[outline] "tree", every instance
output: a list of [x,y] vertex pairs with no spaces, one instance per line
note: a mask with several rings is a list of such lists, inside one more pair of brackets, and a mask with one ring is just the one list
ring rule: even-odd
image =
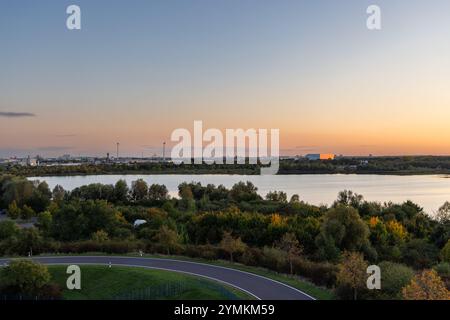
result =
[[37,223],[38,228],[46,235],[48,235],[51,229],[52,225],[53,218],[51,213],[48,211],[43,211],[45,212],[41,212],[38,216]]
[[410,284],[403,288],[403,296],[405,300],[450,300],[450,294],[442,280],[439,276],[435,270],[428,270],[423,271],[417,275],[411,280]]
[[339,270],[337,276],[337,285],[347,287],[351,289],[353,293],[353,299],[357,301],[358,295],[358,290],[362,289],[366,287],[367,274],[366,272],[368,265],[364,259],[362,254],[355,252],[344,252],[341,263],[339,265]]
[[230,192],[230,195],[233,200],[237,202],[257,200],[261,198],[260,197],[257,193],[257,187],[253,185],[254,184],[248,181],[245,183],[241,181],[241,182],[235,184],[232,188]]
[[319,249],[319,255],[323,258],[333,260],[337,258],[336,254],[341,250],[354,251],[358,251],[368,244],[368,239],[369,231],[365,222],[361,219],[357,210],[351,207],[349,207],[340,205],[329,210],[326,215],[324,221],[321,226],[321,231],[316,240],[316,243]]
[[291,204],[298,203],[300,202],[300,198],[298,194],[295,194],[291,196],[290,201]]
[[230,232],[224,232],[223,235],[222,239],[219,245],[221,249],[222,249],[230,255],[230,261],[233,262],[233,257],[234,253],[244,252],[246,245],[239,236],[239,238],[233,238]]
[[10,217],[12,219],[18,219],[21,215],[21,210],[17,205],[16,201],[14,200],[9,204],[7,212],[8,212],[8,217]]
[[42,237],[38,229],[34,227],[22,229],[19,235],[19,239],[20,253],[25,254],[39,254],[42,247],[43,241]]
[[359,208],[362,204],[364,200],[363,196],[356,193],[352,193],[354,192],[350,190],[345,190],[338,193],[338,199],[335,201],[334,206],[344,205],[345,206],[351,206],[355,208]]
[[24,205],[22,210],[21,217],[22,219],[26,220],[30,219],[36,215],[35,211],[30,207],[28,205]]
[[127,184],[126,181],[121,179],[122,180],[117,181],[114,187],[114,197],[116,202],[118,202],[125,203],[128,199],[129,189]]
[[267,193],[266,198],[266,200],[276,202],[287,203],[287,195],[285,192],[281,191],[277,192],[278,191],[275,191]]
[[403,262],[417,269],[430,268],[438,259],[439,255],[439,251],[435,246],[424,239],[413,239],[401,246],[401,250],[402,258]]
[[152,184],[149,189],[149,199],[152,200],[167,200],[168,198],[168,190],[166,186],[165,185],[153,184]]
[[109,238],[108,233],[103,230],[99,230],[95,232],[94,232],[91,237],[92,240],[99,243],[104,242],[108,240],[109,240]]
[[382,283],[382,290],[374,290],[379,291],[382,299],[401,299],[402,295],[402,288],[409,284],[414,275],[414,271],[410,268],[405,265],[391,262],[387,261],[382,261],[379,265],[381,271]]
[[0,241],[17,235],[19,231],[19,229],[16,223],[12,221],[8,220],[4,220],[6,221],[0,221]]
[[148,192],[148,186],[146,182],[142,179],[138,179],[138,180],[132,182],[131,193],[134,200],[137,201],[145,200],[147,198]]
[[167,250],[167,254],[170,255],[171,250],[178,248],[180,245],[180,237],[177,232],[168,228],[167,226],[163,225],[158,231],[154,237],[154,240],[158,242],[161,245]]
[[181,209],[186,211],[187,212],[193,212],[195,209],[195,202],[193,193],[191,187],[187,184],[184,183],[179,185],[178,190],[179,188],[179,193],[178,193],[181,199],[180,204],[179,202],[180,206]]
[[66,192],[62,186],[60,185],[56,185],[53,190],[52,193],[52,197],[54,201],[58,203],[64,200],[66,193]]
[[46,210],[46,209],[50,203],[52,195],[52,193],[49,188],[47,183],[45,181],[41,182],[36,182],[37,186],[37,187],[34,188],[32,196],[27,203],[34,211],[39,212]]
[[442,249],[440,253],[442,261],[449,263],[450,263],[450,239],[449,239],[446,244]]
[[50,279],[50,274],[48,271],[47,267],[29,260],[14,260],[6,267],[0,269],[0,285],[1,287],[16,291],[16,293],[27,295],[35,295],[39,293],[39,290],[49,283]]
[[441,223],[446,223],[450,222],[450,202],[446,201],[443,206],[441,206],[436,214],[436,220]]
[[386,229],[388,232],[390,240],[391,240],[392,244],[399,244],[404,242],[407,236],[407,232],[403,225],[397,221],[395,220],[391,220],[386,223]]
[[287,233],[283,235],[283,237],[278,242],[276,246],[281,250],[285,252],[286,252],[287,259],[290,266],[290,273],[292,276],[293,272],[293,259],[294,259],[300,255],[303,251],[303,249],[296,237],[295,234],[291,233]]

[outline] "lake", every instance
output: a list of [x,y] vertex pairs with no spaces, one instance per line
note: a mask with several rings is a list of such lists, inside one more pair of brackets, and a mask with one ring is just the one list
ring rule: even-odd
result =
[[446,201],[450,201],[450,179],[444,176],[434,175],[395,176],[389,175],[354,175],[325,174],[321,175],[278,175],[272,176],[246,175],[102,175],[80,176],[33,177],[29,180],[37,180],[46,181],[51,189],[58,184],[68,191],[80,186],[93,183],[114,184],[119,180],[124,179],[130,186],[132,181],[142,178],[149,184],[165,184],[172,196],[177,196],[177,186],[183,182],[199,182],[204,185],[208,184],[223,185],[228,188],[240,181],[250,181],[258,188],[258,192],[264,196],[267,192],[276,190],[286,192],[289,197],[293,194],[298,194],[300,199],[312,204],[331,204],[337,197],[338,192],[347,189],[363,195],[366,200],[383,202],[390,201],[397,203],[411,200],[423,207],[427,213],[433,214]]

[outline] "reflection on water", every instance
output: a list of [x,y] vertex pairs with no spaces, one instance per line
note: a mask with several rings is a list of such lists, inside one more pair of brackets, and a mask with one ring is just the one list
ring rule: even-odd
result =
[[202,183],[204,185],[208,184],[223,185],[229,188],[234,184],[240,181],[250,181],[256,185],[261,195],[273,190],[284,191],[290,196],[298,193],[301,199],[312,204],[330,204],[336,199],[338,192],[347,189],[363,195],[367,200],[384,202],[390,201],[399,203],[410,199],[425,208],[426,212],[432,214],[446,201],[450,201],[450,180],[449,176],[428,175],[406,176],[368,175],[285,175],[269,176],[215,175],[97,175],[94,176],[40,177],[29,178],[33,180],[37,179],[47,181],[51,189],[57,184],[61,185],[68,191],[80,186],[92,183],[114,184],[120,179],[125,179],[130,186],[132,181],[142,178],[149,184],[157,183],[166,185],[172,196],[176,196],[179,183],[193,181]]

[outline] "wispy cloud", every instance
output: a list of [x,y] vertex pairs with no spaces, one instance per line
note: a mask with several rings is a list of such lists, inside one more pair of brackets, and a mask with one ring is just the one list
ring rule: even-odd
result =
[[14,118],[25,117],[35,117],[36,115],[32,113],[24,112],[4,112],[0,111],[0,117]]

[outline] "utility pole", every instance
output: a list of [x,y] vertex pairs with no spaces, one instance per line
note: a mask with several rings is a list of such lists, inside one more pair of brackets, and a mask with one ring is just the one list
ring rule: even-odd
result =
[[118,160],[119,158],[119,145],[120,145],[118,141],[116,144],[117,152],[116,150],[117,154],[116,152],[117,158]]
[[165,150],[166,142],[163,142],[163,162],[165,162]]

